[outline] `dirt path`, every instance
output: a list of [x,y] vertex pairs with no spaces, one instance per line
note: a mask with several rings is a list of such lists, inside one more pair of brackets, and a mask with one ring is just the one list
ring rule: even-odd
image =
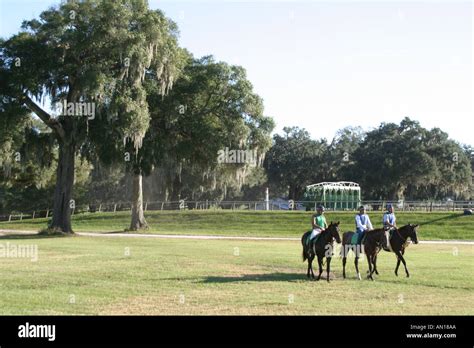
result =
[[[77,232],[76,235],[89,237],[132,238],[154,238],[177,239],[189,239],[212,240],[238,240],[261,241],[300,241],[300,238],[278,237],[257,237],[235,236],[222,236],[200,235],[176,235],[154,234],[123,233],[107,233]],[[420,241],[420,244],[447,244],[470,245],[474,245],[474,241],[448,240],[439,240],[435,241]],[[34,231],[16,230],[0,229],[0,236],[5,235],[19,234],[32,235],[38,233]]]

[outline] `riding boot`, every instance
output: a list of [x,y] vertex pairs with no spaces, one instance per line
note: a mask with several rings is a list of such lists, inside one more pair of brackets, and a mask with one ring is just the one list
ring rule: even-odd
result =
[[361,232],[359,233],[358,244],[361,244],[364,236],[365,235],[365,231],[363,232]]
[[382,246],[384,250],[390,250],[389,243],[391,242],[389,241],[390,235],[390,230],[386,230],[382,239]]

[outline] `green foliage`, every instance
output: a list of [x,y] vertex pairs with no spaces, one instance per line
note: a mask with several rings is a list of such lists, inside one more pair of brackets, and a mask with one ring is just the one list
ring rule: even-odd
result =
[[418,122],[405,118],[399,125],[393,124],[382,124],[379,128],[367,133],[364,140],[354,154],[354,163],[351,168],[352,176],[363,188],[364,197],[370,197],[376,199],[442,199],[450,196],[457,199],[468,199],[470,194],[470,188],[472,172],[468,158],[462,147],[454,141],[448,138],[447,134],[436,128],[429,130],[422,128]]
[[324,181],[353,181],[359,183],[362,188],[363,199],[388,200],[406,199],[410,200],[441,199],[451,198],[460,200],[472,198],[472,150],[468,147],[463,147],[438,128],[427,130],[417,122],[406,117],[399,125],[391,123],[383,123],[375,129],[364,134],[360,128],[347,128],[340,130],[329,145],[324,139],[319,142],[311,139],[306,131],[295,128],[286,128],[284,136],[275,135],[273,145],[267,156],[266,166],[270,184],[273,185],[273,192],[284,193],[288,187],[288,197],[294,199],[302,199],[302,193],[306,185]]
[[[52,131],[59,148],[57,188],[55,192],[54,217],[53,223],[69,233],[71,229],[69,221],[70,208],[67,204],[71,198],[73,178],[70,174],[74,165],[74,157],[66,155],[79,151],[90,158],[103,153],[95,150],[93,143],[119,144],[125,138],[135,154],[140,147],[150,122],[150,115],[146,101],[147,96],[143,84],[146,75],[151,76],[157,81],[161,96],[169,91],[179,72],[181,51],[177,44],[177,26],[159,11],[149,10],[147,1],[140,0],[101,1],[97,0],[88,0],[77,2],[64,2],[41,13],[40,18],[22,22],[22,31],[5,41],[0,41],[0,77],[2,84],[0,91],[2,120],[2,133],[7,128],[9,134],[0,134],[0,156],[7,156],[28,110],[35,113]],[[58,103],[88,103],[100,117],[89,118],[76,112],[72,115],[55,115],[43,109],[39,104],[47,99],[55,109]],[[110,133],[103,134],[103,129],[111,129]],[[76,196],[81,196],[83,191],[79,189]],[[115,153],[109,150],[106,155]]]
[[245,180],[246,175],[254,169],[247,164],[218,164],[218,151],[226,148],[256,151],[260,163],[271,144],[269,135],[274,126],[273,120],[263,115],[263,103],[261,98],[255,94],[243,68],[216,61],[210,56],[195,60],[188,54],[182,73],[167,96],[161,97],[158,91],[158,85],[152,80],[147,86],[149,93],[149,105],[152,117],[151,125],[143,146],[137,157],[144,172],[149,173],[154,166],[158,166],[158,180],[163,183],[162,190],[168,192],[172,200],[186,197],[196,199],[219,197],[224,197],[232,190],[239,191]]
[[314,183],[325,180],[328,175],[325,163],[324,163],[328,146],[324,139],[320,141],[312,140],[309,134],[306,130],[295,127],[291,128],[285,127],[283,136],[276,134],[273,139],[274,143],[266,157],[265,164],[269,181],[272,186],[272,193],[287,191],[289,199],[301,199],[305,186]]

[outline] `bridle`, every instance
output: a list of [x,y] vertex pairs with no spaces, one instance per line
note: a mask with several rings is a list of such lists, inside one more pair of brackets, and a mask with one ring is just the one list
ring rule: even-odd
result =
[[[405,247],[409,245],[411,243],[408,240],[409,237],[411,242],[412,241],[412,237],[409,234],[405,237],[403,237],[400,233],[398,228],[395,229],[402,242]],[[413,228],[414,230],[414,227],[410,225],[407,225],[402,227]]]
[[400,238],[404,243],[406,242],[409,236],[405,237],[403,237],[400,233],[398,228],[395,228],[395,230]]

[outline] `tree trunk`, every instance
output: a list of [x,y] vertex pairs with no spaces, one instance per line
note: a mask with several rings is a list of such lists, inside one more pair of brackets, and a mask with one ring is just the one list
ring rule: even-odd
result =
[[297,185],[293,184],[289,186],[288,197],[288,199],[297,200],[300,196],[301,191],[301,187]]
[[52,222],[49,227],[54,232],[73,233],[71,223],[71,210],[73,202],[71,202],[74,181],[75,159],[75,144],[72,142],[68,142],[60,141],[59,156],[57,171],[56,184],[54,196],[54,204]]
[[294,199],[294,185],[289,185],[288,192],[288,198],[289,200]]
[[134,231],[141,229],[145,229],[149,227],[148,226],[144,216],[143,205],[142,175],[141,173],[139,174],[133,173],[133,181],[132,204],[132,215],[131,224],[129,230]]
[[406,187],[406,186],[402,184],[398,184],[394,195],[395,200],[400,201],[400,200],[404,200],[404,194]]
[[175,175],[175,176],[172,183],[172,188],[171,201],[176,201],[180,200],[181,196],[182,183],[181,183],[179,175]]

